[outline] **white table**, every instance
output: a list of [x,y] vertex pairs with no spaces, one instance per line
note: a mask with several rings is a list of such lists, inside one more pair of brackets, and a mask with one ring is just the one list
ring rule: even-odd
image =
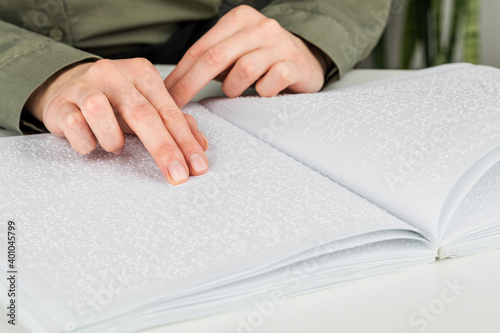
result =
[[[193,332],[216,333],[260,333],[283,332],[293,333],[312,332],[318,333],[343,332],[360,332],[409,333],[419,332],[438,333],[500,333],[500,249],[478,255],[446,260],[408,270],[359,281],[298,296],[284,300],[268,313],[262,314],[258,308],[251,307],[217,315],[164,326],[144,331],[141,333],[182,333]],[[326,89],[331,89],[403,75],[408,72],[391,70],[353,70],[344,77],[342,81],[335,83]],[[208,96],[221,95],[220,84],[213,82],[196,96],[195,101]],[[5,314],[0,322],[0,332],[12,332],[25,333],[29,331],[21,325],[14,327],[6,324]],[[263,318],[254,326],[243,326],[242,322],[248,323],[250,318]],[[15,133],[0,129],[0,136],[16,135]],[[164,76],[172,67],[160,66],[160,71]],[[451,290],[450,285],[459,284],[463,289]]]

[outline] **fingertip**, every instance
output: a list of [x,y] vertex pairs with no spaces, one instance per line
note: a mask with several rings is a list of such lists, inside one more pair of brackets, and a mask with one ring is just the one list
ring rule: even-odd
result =
[[113,154],[117,155],[118,156],[122,154],[123,154],[124,150],[124,149],[123,145],[122,147],[114,151],[113,150]]
[[255,85],[255,90],[259,96],[267,98],[276,96],[282,91],[288,87],[284,85],[279,86],[278,84],[273,84],[268,78],[264,77],[264,78],[259,80]]
[[168,174],[167,181],[173,185],[176,185],[181,184],[187,181],[189,177],[189,175],[187,171],[185,166],[180,161],[176,160],[173,160],[169,165],[167,171]]
[[199,153],[193,153],[189,158],[189,162],[191,173],[194,175],[201,175],[207,172],[208,168],[208,163],[206,159],[206,157],[204,157]]
[[85,140],[81,141],[75,142],[70,141],[70,143],[74,151],[81,155],[86,155],[90,153],[96,149],[97,147],[97,142],[94,140]]

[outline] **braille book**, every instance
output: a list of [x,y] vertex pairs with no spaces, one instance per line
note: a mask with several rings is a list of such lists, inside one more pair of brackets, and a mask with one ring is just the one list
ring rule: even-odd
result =
[[[9,220],[16,224],[18,317],[32,332],[130,332],[154,326],[222,312],[278,298],[431,263],[438,258],[452,258],[500,248],[500,70],[484,66],[453,64],[422,70],[405,77],[313,94],[285,95],[271,98],[247,97],[233,99],[215,98],[187,105],[183,111],[194,116],[211,143],[208,151],[209,171],[178,186],[168,184],[137,137],[127,136],[125,152],[119,157],[99,149],[86,156],[75,154],[66,140],[48,134],[0,139],[0,196],[1,270],[7,273],[7,235]],[[7,305],[8,280],[0,278],[0,300]]]

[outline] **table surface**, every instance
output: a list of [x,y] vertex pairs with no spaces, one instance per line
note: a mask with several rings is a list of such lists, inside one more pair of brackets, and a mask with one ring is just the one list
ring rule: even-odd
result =
[[[399,272],[358,281],[340,286],[332,287],[283,300],[268,311],[263,311],[257,307],[250,307],[216,315],[145,330],[141,333],[185,333],[189,332],[224,333],[316,332],[317,333],[330,332],[439,333],[443,332],[466,333],[500,333],[500,249],[476,255],[460,258],[441,260],[434,263]],[[340,81],[328,86],[327,90],[404,75],[409,72],[398,70],[352,70]],[[193,99],[198,100],[205,97],[222,95],[219,82],[212,82]],[[29,332],[22,324],[22,314],[20,312],[21,324],[14,327],[6,323],[6,319],[0,320],[0,332],[25,333]],[[164,77],[173,68],[170,66],[158,66],[160,71]],[[0,136],[17,135],[12,131],[0,130]]]

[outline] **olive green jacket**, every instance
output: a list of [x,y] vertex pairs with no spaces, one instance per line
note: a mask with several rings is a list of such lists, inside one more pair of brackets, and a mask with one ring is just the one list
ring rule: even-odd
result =
[[[73,63],[131,49],[138,45],[164,43],[176,30],[177,22],[211,18],[217,15],[221,0],[62,0],[0,0],[0,126],[20,132],[27,132],[34,127],[21,116],[24,104],[32,92],[55,72]],[[315,45],[332,59],[340,77],[370,53],[383,30],[389,13],[390,0],[268,0],[261,13],[276,20],[286,29]]]

